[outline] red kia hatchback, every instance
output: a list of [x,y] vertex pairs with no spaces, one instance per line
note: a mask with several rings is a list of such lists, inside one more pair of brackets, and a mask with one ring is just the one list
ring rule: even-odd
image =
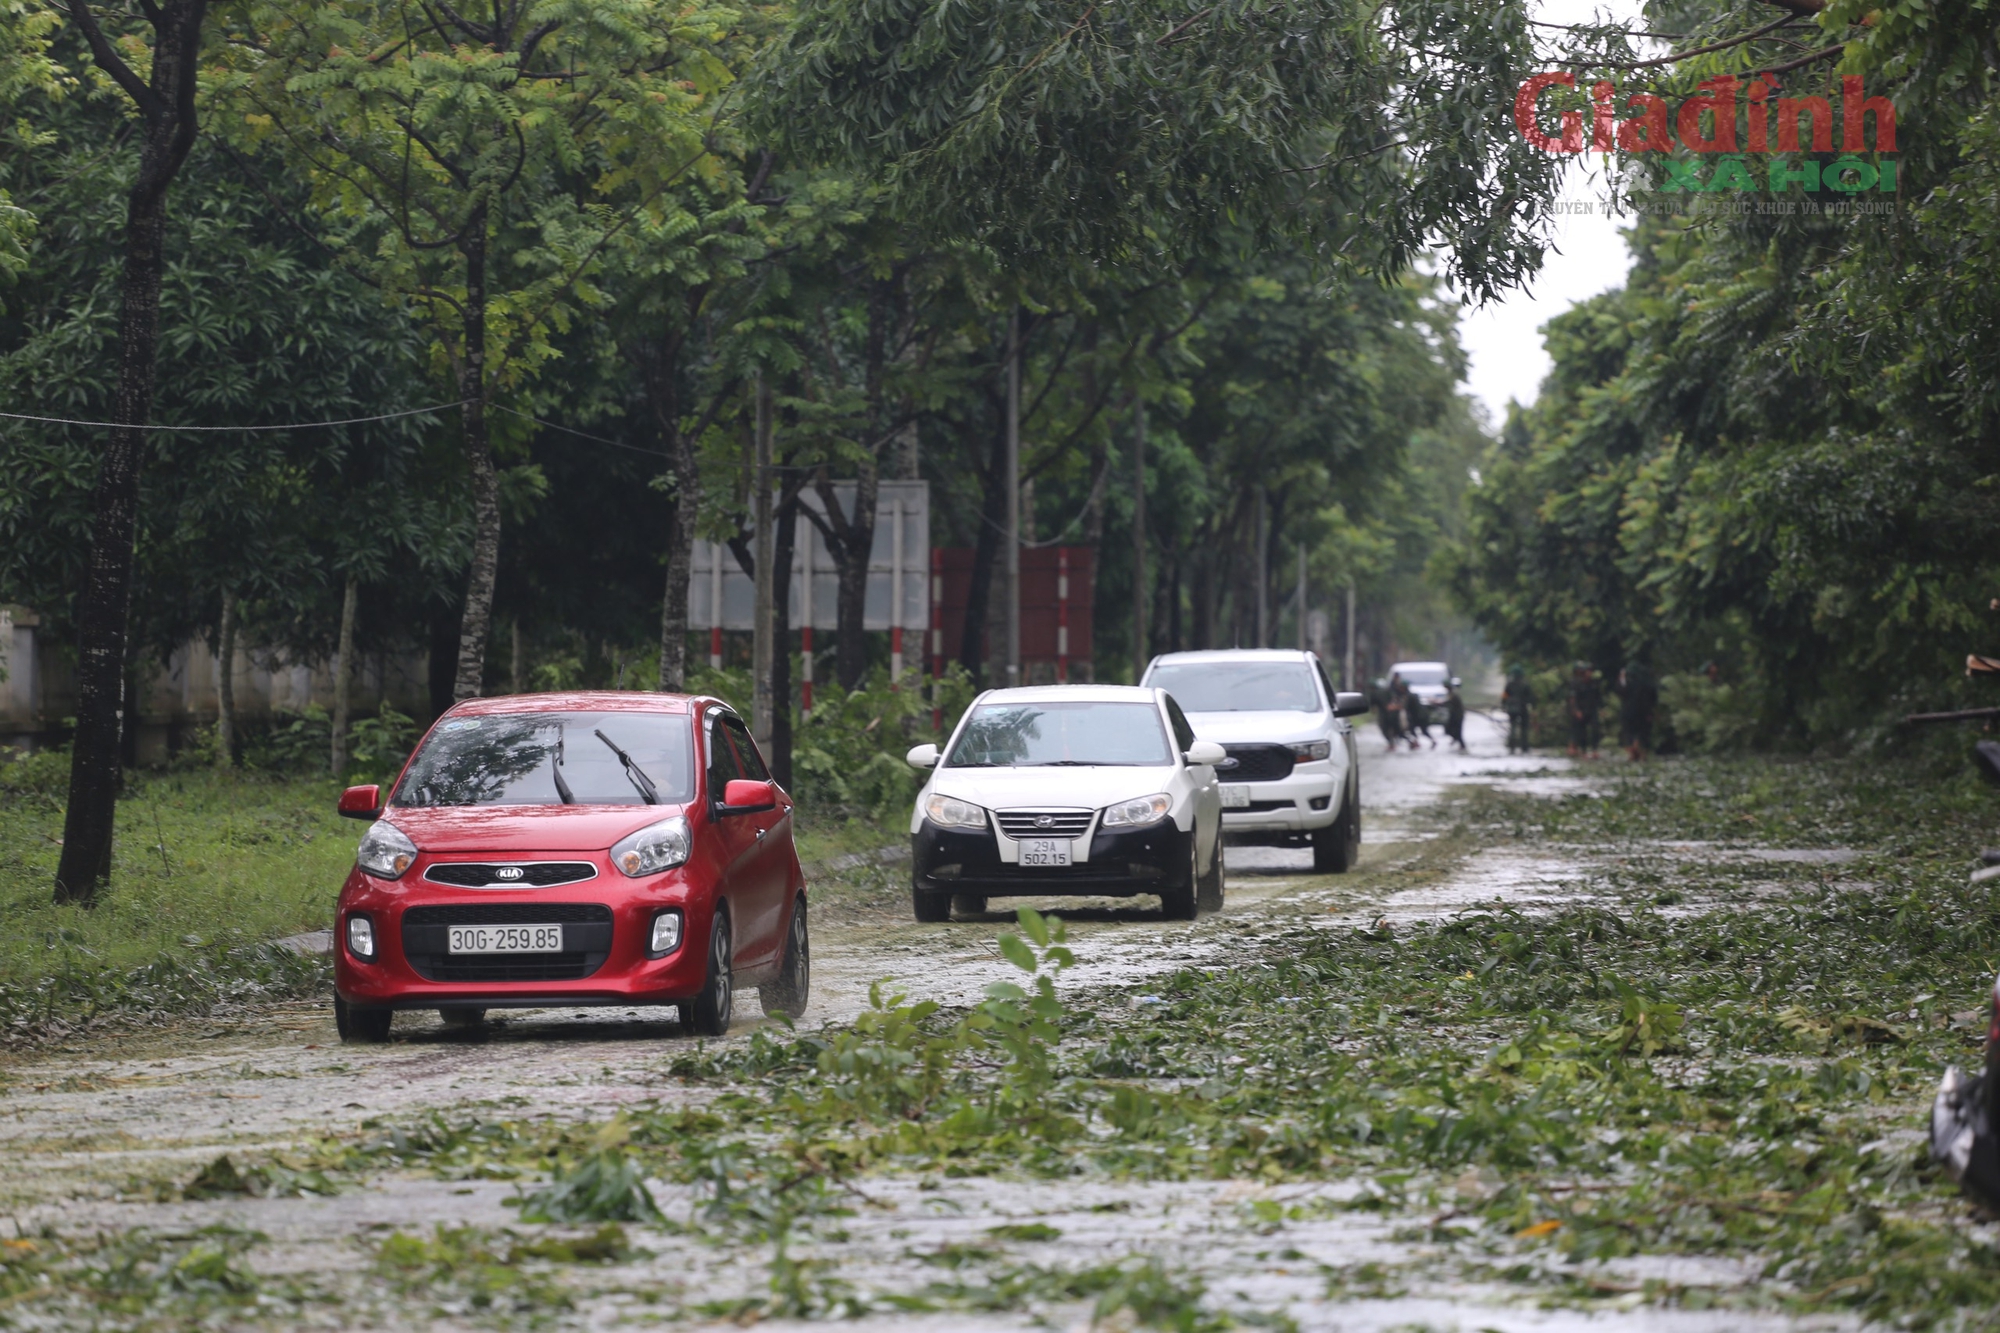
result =
[[798,1017],[807,1006],[810,972],[804,880],[792,837],[792,801],[772,779],[745,725],[727,705],[715,698],[620,692],[548,694],[465,701],[441,716],[417,748],[384,803],[376,786],[351,787],[340,799],[341,814],[373,821],[339,897],[336,917],[335,1018],[344,1040],[384,1041],[397,1009],[438,1009],[448,1024],[474,1025],[490,1008],[676,1004],[687,1027],[710,1036],[728,1030],[736,986],[757,985],[764,1011]]

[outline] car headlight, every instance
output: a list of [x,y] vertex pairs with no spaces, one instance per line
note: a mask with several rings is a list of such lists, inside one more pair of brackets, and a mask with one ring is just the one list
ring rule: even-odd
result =
[[1325,740],[1295,743],[1291,746],[1296,762],[1309,762],[1329,759],[1331,750],[1330,742]]
[[365,961],[372,961],[377,954],[372,919],[362,914],[354,914],[347,919],[347,942],[350,952],[356,957]]
[[681,942],[683,930],[683,917],[679,909],[668,909],[657,914],[652,921],[649,940],[648,953],[657,956],[663,956],[676,950]]
[[685,817],[674,816],[634,832],[614,845],[610,852],[610,860],[621,872],[632,877],[654,874],[685,863],[690,854],[691,836]]
[[1172,806],[1172,798],[1166,794],[1156,794],[1120,803],[1106,808],[1101,822],[1104,828],[1137,827],[1152,824],[1166,817]]
[[924,814],[934,823],[946,827],[986,829],[987,825],[986,811],[982,807],[954,798],[940,794],[931,794],[924,803]]
[[374,823],[360,841],[355,862],[364,871],[379,878],[395,880],[415,862],[419,850],[411,840],[390,822],[380,821]]

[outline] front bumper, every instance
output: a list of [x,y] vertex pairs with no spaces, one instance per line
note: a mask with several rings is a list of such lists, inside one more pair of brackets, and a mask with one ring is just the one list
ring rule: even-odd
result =
[[1290,777],[1271,781],[1230,784],[1226,774],[1220,776],[1224,787],[1240,785],[1247,790],[1251,804],[1248,809],[1223,807],[1223,827],[1225,834],[1251,833],[1304,835],[1332,824],[1340,814],[1337,796],[1341,776],[1332,772],[1326,760],[1298,766]]
[[1175,887],[1187,876],[1193,832],[1180,830],[1171,819],[1137,830],[1096,831],[1089,842],[1088,860],[1066,867],[1023,867],[1002,858],[995,834],[991,830],[945,829],[926,819],[912,837],[913,885],[918,892],[978,894],[988,896],[1130,896],[1159,893],[1163,887]]
[[[691,893],[672,871],[653,881],[596,881],[563,889],[500,893],[489,890],[456,890],[422,882],[408,882],[387,882],[355,871],[341,895],[335,923],[335,986],[340,998],[353,1005],[372,1008],[417,1009],[457,1006],[486,1008],[680,1003],[697,996],[706,980],[706,951],[688,942],[709,939],[713,896]],[[564,928],[564,950],[558,955],[445,955],[444,935],[449,924],[471,924],[486,917],[506,925],[526,907]],[[646,956],[653,916],[670,906],[683,912],[682,944],[663,958]],[[375,958],[358,958],[348,946],[348,919],[365,913],[374,924]]]

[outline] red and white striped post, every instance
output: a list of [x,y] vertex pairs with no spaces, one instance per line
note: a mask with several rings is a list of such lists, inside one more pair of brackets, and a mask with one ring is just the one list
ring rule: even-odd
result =
[[711,542],[709,548],[710,581],[709,598],[710,639],[709,662],[712,669],[720,669],[723,664],[723,629],[722,594],[723,574],[720,544]]
[[1069,547],[1057,547],[1057,595],[1058,613],[1056,651],[1057,655],[1056,676],[1058,683],[1067,683],[1069,620]]

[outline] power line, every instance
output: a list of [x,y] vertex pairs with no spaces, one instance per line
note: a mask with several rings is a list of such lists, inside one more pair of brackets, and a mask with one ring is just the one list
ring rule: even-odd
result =
[[524,419],[544,428],[571,435],[600,444],[652,457],[667,458],[672,456],[663,451],[653,450],[631,445],[564,426],[510,408],[494,405],[489,409]]
[[[147,424],[136,427],[143,430],[169,432],[266,432],[366,424],[416,415],[437,413],[462,406],[466,399],[456,402],[359,418],[269,425],[235,425],[215,426]],[[0,419],[107,429],[116,429],[130,425],[125,423],[68,419],[0,412]]]

